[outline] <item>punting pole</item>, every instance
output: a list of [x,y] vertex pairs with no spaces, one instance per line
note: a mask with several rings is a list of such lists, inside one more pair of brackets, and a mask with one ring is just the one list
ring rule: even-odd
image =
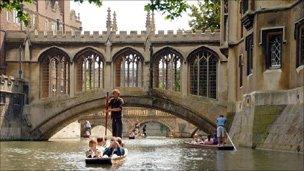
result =
[[236,152],[237,150],[237,149],[231,139],[227,131],[225,130],[227,136],[229,140],[232,144],[235,150]]
[[107,92],[106,101],[106,105],[105,106],[106,110],[106,114],[105,118],[106,116],[105,121],[105,138],[107,136],[107,132],[108,120],[108,114],[109,100],[108,102],[109,98],[109,92]]

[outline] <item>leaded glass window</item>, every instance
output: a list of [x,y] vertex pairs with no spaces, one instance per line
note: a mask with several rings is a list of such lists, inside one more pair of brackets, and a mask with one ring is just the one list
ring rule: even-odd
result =
[[77,91],[85,91],[94,89],[103,88],[104,76],[104,64],[103,57],[100,53],[95,50],[89,48],[84,50],[77,54],[75,58],[76,60],[77,85],[76,88]]
[[40,59],[41,77],[42,92],[41,95],[44,98],[49,97],[53,97],[69,93],[69,62],[67,54],[58,49],[54,48],[43,53]]
[[116,76],[116,86],[119,87],[142,87],[143,77],[143,58],[141,54],[133,49],[129,48],[125,48],[119,52],[114,56],[116,70],[115,68]]
[[253,36],[252,34],[248,36],[247,36],[246,40],[246,44],[247,58],[247,75],[248,75],[252,74],[253,70]]
[[281,32],[276,32],[272,33],[268,33],[267,40],[267,52],[269,64],[268,68],[272,69],[276,69],[281,68],[282,64],[282,36]]
[[301,24],[303,25],[299,27],[299,37],[297,41],[298,45],[296,46],[298,46],[297,61],[297,67],[299,66],[304,65],[304,24]]
[[182,63],[181,60],[181,54],[174,50],[175,49],[168,48],[164,48],[158,52],[154,55],[155,61],[154,66],[154,70],[155,86],[159,88],[170,90],[179,91],[181,90],[181,67]]
[[218,59],[214,52],[211,51],[205,48],[201,48],[196,50],[189,55],[190,77],[190,93],[193,94],[212,98],[216,98],[217,80],[217,67]]

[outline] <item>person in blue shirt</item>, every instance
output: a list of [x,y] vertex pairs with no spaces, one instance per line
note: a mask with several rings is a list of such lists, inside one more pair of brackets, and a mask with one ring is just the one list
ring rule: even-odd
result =
[[224,136],[225,138],[225,126],[226,122],[227,122],[225,117],[222,115],[221,115],[216,119],[217,129],[218,145],[220,146],[224,144],[223,141]]
[[124,150],[120,145],[115,138],[112,138],[111,141],[111,143],[109,147],[105,149],[103,153],[103,156],[104,158],[106,154],[106,157],[112,157],[113,154],[114,156],[114,154],[118,156],[120,156],[124,155]]

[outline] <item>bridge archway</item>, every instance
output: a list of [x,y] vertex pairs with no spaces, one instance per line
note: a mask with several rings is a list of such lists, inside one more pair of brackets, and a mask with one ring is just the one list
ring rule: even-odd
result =
[[76,73],[76,91],[78,92],[90,90],[104,87],[104,75],[105,59],[103,54],[96,50],[90,47],[86,47],[88,48],[83,49],[77,53],[76,54],[74,58],[75,67]]
[[[43,113],[50,116],[48,118],[42,121],[33,128],[31,132],[31,137],[36,140],[46,140],[50,138],[53,134],[62,128],[66,125],[78,119],[82,115],[86,113],[92,113],[100,111],[104,108],[105,99],[100,97],[88,100],[90,99],[78,101],[80,100],[74,97],[73,101],[68,104],[64,104],[58,101],[56,110],[50,110],[50,114]],[[209,133],[214,132],[215,126],[209,119],[204,116],[201,116],[191,110],[180,105],[168,99],[162,98],[155,95],[153,96],[144,95],[140,96],[128,96],[126,95],[121,97],[125,99],[125,107],[139,107],[150,108],[166,112],[174,115],[191,123],[201,129],[205,132]],[[47,107],[53,108],[53,106],[43,105],[44,111],[48,111]]]
[[115,83],[116,87],[142,87],[143,85],[143,70],[144,58],[142,54],[136,50],[132,48],[128,47],[125,48],[119,51],[113,56],[115,75]]
[[62,49],[57,47],[51,47],[44,51],[39,55],[38,60],[40,68],[40,81],[41,87],[40,92],[40,97],[43,98],[55,97],[60,96],[65,94],[69,94],[70,90],[69,88],[70,76],[69,70],[70,66],[70,59],[68,53],[66,52]]
[[[156,120],[146,120],[148,121],[144,121],[140,123],[139,128],[139,129],[141,133],[144,125],[148,125],[147,132],[149,136],[149,124],[153,124],[155,123],[160,125],[160,129],[161,133],[162,134],[166,136],[168,136],[168,133],[174,130],[171,126],[163,122]],[[162,130],[162,127],[164,129]],[[164,131],[165,132],[161,132],[163,131]]]
[[174,49],[170,47],[166,47],[156,52],[153,56],[153,66],[154,82],[154,86],[158,88],[167,89],[165,90],[181,91],[181,72],[182,66],[184,59],[181,53]]

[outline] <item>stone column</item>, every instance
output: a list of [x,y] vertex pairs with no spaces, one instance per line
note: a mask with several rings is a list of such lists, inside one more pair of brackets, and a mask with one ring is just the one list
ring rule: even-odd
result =
[[113,88],[114,87],[113,84],[113,80],[114,74],[112,73],[113,71],[113,63],[111,53],[112,55],[111,50],[111,43],[109,39],[111,38],[109,38],[106,44],[106,50],[105,54],[106,54],[105,60],[106,62],[105,61],[104,76],[104,88],[105,90],[109,90]]
[[70,70],[69,68],[70,72],[69,74],[70,78],[70,83],[69,81],[70,85],[70,97],[74,97],[75,96],[76,86],[75,76],[76,78],[75,74],[76,70],[75,72],[75,66],[73,62],[71,65],[70,63]]
[[[187,95],[188,93],[188,84],[189,86],[188,81],[188,64],[187,62],[183,62],[182,66],[181,75],[181,89],[182,95]],[[189,79],[190,81],[190,78]]]

